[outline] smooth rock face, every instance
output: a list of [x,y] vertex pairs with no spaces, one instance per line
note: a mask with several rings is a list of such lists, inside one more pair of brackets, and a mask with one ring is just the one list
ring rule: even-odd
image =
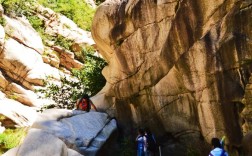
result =
[[247,133],[244,137],[242,141],[242,147],[244,151],[244,155],[247,156],[248,156],[252,155],[252,143],[251,145],[252,139],[252,131],[251,131]]
[[42,54],[44,50],[44,46],[42,42],[41,38],[37,32],[36,32],[27,19],[23,18],[15,18],[17,19],[6,17],[8,16],[4,16],[4,18],[6,21],[5,31],[10,37],[14,38],[18,41],[22,43],[26,46],[37,51],[38,53]]
[[[109,112],[117,116],[126,129],[132,125],[148,126],[159,136],[163,136],[168,133],[174,135],[181,131],[181,137],[197,134],[209,142],[212,137],[219,137],[227,135],[227,145],[240,145],[242,137],[242,126],[240,113],[243,108],[242,100],[245,92],[245,87],[251,75],[252,46],[251,42],[252,34],[252,14],[251,1],[227,0],[180,1],[162,0],[131,0],[127,1],[111,0],[99,5],[93,21],[92,34],[100,52],[110,64],[104,68],[103,73],[107,81],[107,86],[92,100],[98,104],[100,98],[111,102],[103,102],[99,105]],[[249,115],[247,121],[252,120]]]
[[104,113],[94,112],[88,112],[74,110],[74,111],[59,109],[49,109],[40,114],[37,119],[32,126],[22,144],[18,148],[20,150],[12,149],[5,153],[6,156],[12,155],[29,156],[42,156],[46,155],[65,156],[76,156],[80,155],[95,156],[99,150],[106,142],[110,136],[117,128],[115,119],[111,119],[108,115]]
[[[23,127],[27,127],[31,126],[36,119],[37,117],[37,113],[35,109],[31,107],[23,105],[21,103],[11,99],[3,98],[1,99],[0,100],[0,114],[3,115],[14,122],[16,126]],[[10,128],[14,128],[14,124],[7,124],[3,121],[1,121],[3,126]]]

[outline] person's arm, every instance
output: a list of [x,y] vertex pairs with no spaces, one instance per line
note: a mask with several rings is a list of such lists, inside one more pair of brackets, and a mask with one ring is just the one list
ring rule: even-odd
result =
[[153,139],[156,145],[157,143],[154,135],[152,133],[152,136],[151,136]]
[[76,104],[76,109],[78,109],[78,107],[80,99],[77,99]]
[[147,137],[145,136],[143,136],[144,146],[144,150],[146,153],[147,149],[147,145],[148,147],[147,141]]
[[91,107],[93,107],[96,112],[97,110],[97,108],[96,107],[90,99]]
[[136,137],[136,141],[138,141],[139,135]]

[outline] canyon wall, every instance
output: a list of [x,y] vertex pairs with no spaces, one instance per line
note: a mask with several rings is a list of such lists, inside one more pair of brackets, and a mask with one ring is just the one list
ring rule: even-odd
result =
[[[103,72],[107,82],[105,87],[92,99],[97,103],[98,107],[117,117],[122,128],[129,133],[139,126],[148,127],[165,142],[167,135],[180,140],[186,139],[194,145],[193,140],[197,142],[210,142],[211,138],[226,136],[226,145],[231,146],[239,146],[243,135],[251,130],[252,113],[250,101],[251,97],[251,80],[249,81],[252,69],[252,2],[248,0],[197,0],[193,1],[185,0],[108,0],[99,6],[94,18],[91,32],[96,43],[97,48],[108,63]],[[101,103],[98,101],[106,101]]]

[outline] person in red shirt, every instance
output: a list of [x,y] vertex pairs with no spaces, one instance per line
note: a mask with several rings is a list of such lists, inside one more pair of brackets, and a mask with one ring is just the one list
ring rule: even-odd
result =
[[96,112],[97,110],[97,108],[96,107],[90,99],[88,94],[83,94],[83,96],[79,99],[77,100],[76,104],[76,108],[77,110],[81,110],[89,112],[92,107]]

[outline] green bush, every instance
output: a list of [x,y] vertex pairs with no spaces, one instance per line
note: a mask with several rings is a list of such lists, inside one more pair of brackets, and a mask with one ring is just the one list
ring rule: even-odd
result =
[[32,13],[32,7],[31,7],[35,1],[36,0],[25,0],[27,1],[21,0],[1,0],[0,2],[4,9],[5,13],[6,14],[12,16],[12,15],[17,16],[28,15],[31,11]]
[[94,56],[94,51],[92,48],[88,47],[86,48],[84,48],[82,52],[85,57],[84,60],[84,64],[83,68],[79,70],[73,69],[73,75],[75,76],[83,83],[85,92],[91,95],[94,95],[100,91],[104,85],[105,85],[106,81],[101,72],[102,70],[107,64],[102,58]]
[[38,16],[32,15],[31,16],[27,16],[27,18],[32,26],[35,30],[38,30],[44,27],[44,23],[42,19],[41,20]]
[[4,27],[6,24],[6,20],[2,17],[0,17],[0,25],[2,25]]
[[[59,85],[47,82],[46,84],[46,88],[44,89],[37,90],[37,92],[44,93],[45,97],[53,100],[57,103],[55,104],[51,104],[46,106],[40,109],[42,110],[39,111],[43,111],[45,109],[53,108],[72,109],[75,107],[76,100],[80,97],[83,91],[83,86],[81,83],[81,82],[76,81],[72,81],[68,79],[65,77],[61,77],[61,81],[62,85],[60,87]],[[50,78],[47,79],[50,80]]]
[[102,59],[98,57],[94,56],[94,49],[90,47],[87,48],[82,51],[85,59],[84,62],[84,67],[81,69],[73,69],[72,73],[73,73],[74,77],[79,81],[72,81],[64,77],[61,78],[62,85],[60,86],[49,82],[49,77],[46,83],[45,81],[45,83],[46,87],[37,91],[42,93],[46,96],[45,97],[53,99],[56,103],[56,105],[54,104],[47,106],[40,111],[43,111],[44,109],[55,108],[73,109],[75,107],[75,103],[78,98],[84,93],[88,94],[92,96],[99,92],[105,84],[106,82],[105,78],[102,76],[101,72],[104,67],[107,63]]
[[27,128],[19,128],[15,129],[7,129],[3,132],[5,133],[0,134],[0,154],[1,154],[12,148],[17,147],[23,140],[27,133]]
[[71,19],[82,29],[90,31],[91,29],[92,18],[93,18],[95,11],[96,10],[92,8],[83,0],[38,0],[38,2],[46,7],[50,8],[56,12],[60,13]]
[[95,0],[96,5],[99,5],[105,1],[106,0]]
[[70,48],[73,43],[74,42],[60,35],[59,34],[56,38],[55,36],[53,40],[55,41],[54,44],[57,45],[58,45],[68,50],[70,50]]

